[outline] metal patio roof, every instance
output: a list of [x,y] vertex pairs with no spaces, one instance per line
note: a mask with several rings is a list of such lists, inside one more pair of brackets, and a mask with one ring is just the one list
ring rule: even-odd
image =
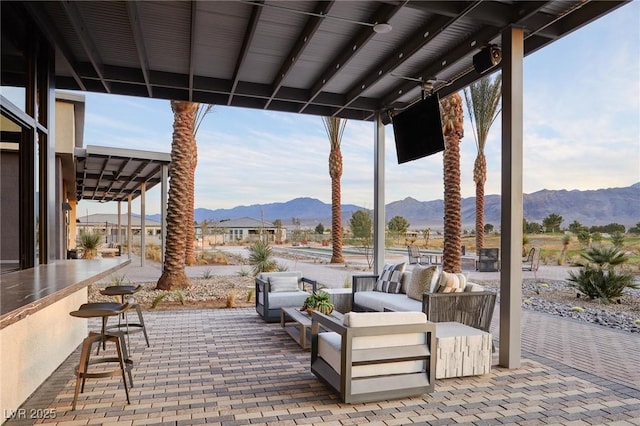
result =
[[[578,0],[556,1],[282,1],[267,0],[209,1],[55,1],[23,2],[26,8],[56,47],[56,88],[197,102],[365,120],[373,119],[375,112],[404,107],[421,97],[421,83],[429,83],[441,97],[461,89],[480,77],[472,66],[472,57],[488,44],[499,44],[501,32],[512,25],[525,29],[525,56],[621,6],[628,1],[598,1]],[[385,33],[373,31],[375,23],[389,23],[392,29]]]
[[147,191],[162,181],[163,176],[162,167],[170,165],[170,153],[164,153],[88,145],[85,149],[75,149],[76,165],[76,187],[78,200],[91,200],[103,202],[118,201],[128,201],[129,194],[133,200],[140,195],[144,184]]

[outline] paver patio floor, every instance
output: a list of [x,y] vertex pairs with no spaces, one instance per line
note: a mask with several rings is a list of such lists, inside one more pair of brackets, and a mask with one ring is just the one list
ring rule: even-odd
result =
[[[186,425],[195,424],[239,425],[250,424],[287,425],[310,424],[339,425],[364,424],[390,425],[407,424],[467,424],[484,425],[507,424],[529,425],[540,424],[571,425],[585,424],[640,425],[640,386],[633,387],[577,369],[554,360],[525,351],[521,368],[510,370],[495,366],[490,374],[470,378],[437,380],[434,393],[418,397],[372,403],[342,404],[331,391],[309,371],[309,351],[302,350],[277,324],[265,324],[252,309],[220,309],[146,312],[145,319],[149,330],[151,347],[147,349],[141,334],[131,335],[131,350],[134,361],[134,386],[130,391],[132,405],[127,405],[122,384],[117,378],[88,380],[76,411],[70,411],[75,381],[73,370],[80,354],[76,351],[65,362],[25,404],[24,409],[55,409],[56,418],[38,422],[63,425],[98,424],[113,425],[172,424]],[[523,335],[527,335],[527,326],[542,330],[548,351],[560,353],[565,337],[574,345],[590,333],[561,337],[574,331],[552,324],[559,319],[544,315],[531,319],[525,314]],[[598,348],[621,360],[638,347],[631,345],[625,349],[625,337],[637,345],[638,336],[623,332],[619,339],[623,352],[617,354],[618,348]],[[7,425],[29,424],[33,421],[8,420]],[[587,359],[590,355],[577,346],[580,357]],[[523,338],[524,349],[534,345]],[[630,376],[619,372],[627,367],[622,363],[617,375]],[[561,335],[553,339],[544,333]],[[90,323],[90,328],[97,328],[98,323]]]

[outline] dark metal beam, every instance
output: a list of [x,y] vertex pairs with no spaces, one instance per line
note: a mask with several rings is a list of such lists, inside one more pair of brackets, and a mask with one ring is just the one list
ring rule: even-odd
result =
[[231,105],[232,103],[234,94],[239,81],[239,76],[253,39],[255,34],[262,10],[262,6],[264,0],[255,1],[255,4],[252,8],[252,10],[243,41],[236,63],[233,75],[231,88],[227,105]]
[[191,2],[190,39],[189,49],[190,49],[189,65],[188,78],[188,100],[193,102],[194,76],[194,71],[196,58],[195,53],[195,43],[197,34],[196,33],[198,27],[197,24],[197,12],[198,2],[196,1]]
[[150,81],[148,57],[144,40],[144,36],[140,19],[137,2],[133,1],[126,2],[129,16],[130,24],[134,39],[141,69],[147,89],[148,95],[151,99],[153,97],[151,81]]
[[90,32],[87,28],[79,9],[78,3],[69,1],[64,1],[60,3],[67,16],[70,21],[87,56],[107,93],[112,93],[108,83],[104,78],[104,65],[101,60],[97,49],[90,36]]
[[[329,82],[356,54],[375,34],[372,27],[367,26],[359,31],[354,38],[353,38],[340,49],[341,53],[330,61],[328,65],[321,74],[320,78],[312,85],[309,98],[302,107],[299,112],[303,112],[315,99]],[[368,21],[372,23],[383,23],[387,22],[398,12],[402,9],[402,2],[394,5],[390,4],[384,4],[378,8]]]
[[272,93],[265,106],[267,110],[282,86],[285,79],[294,66],[308,44],[324,20],[324,16],[328,14],[335,3],[334,1],[320,1],[316,6],[311,17],[307,21],[301,33],[295,43],[293,48],[287,56],[285,60],[282,64],[272,84]]
[[337,114],[344,108],[348,107],[353,102],[367,89],[392,72],[426,45],[438,35],[442,33],[448,28],[456,22],[460,20],[472,11],[482,3],[480,0],[469,4],[463,4],[464,8],[459,10],[453,17],[443,16],[438,16],[433,19],[413,33],[400,44],[401,48],[401,52],[396,50],[380,61],[375,66],[371,67],[365,78],[355,84],[348,90],[344,107],[336,111]]
[[86,91],[87,89],[80,76],[80,74],[76,68],[76,61],[71,50],[63,37],[54,25],[53,21],[40,6],[37,2],[23,2],[24,6],[51,44],[57,48],[65,62],[75,82],[82,91]]

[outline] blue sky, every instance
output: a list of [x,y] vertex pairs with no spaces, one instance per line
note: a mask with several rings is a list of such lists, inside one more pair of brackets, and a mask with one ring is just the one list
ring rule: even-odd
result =
[[[523,189],[526,194],[545,189],[582,190],[628,186],[640,180],[640,3],[635,1],[524,59],[524,166]],[[328,173],[329,143],[320,117],[215,106],[201,126],[197,136],[198,152],[195,206],[212,209],[286,201],[299,197],[313,197],[330,204],[330,179]],[[173,116],[168,101],[86,93],[85,144],[170,152]],[[412,197],[421,201],[443,199],[442,153],[398,166],[391,125],[386,127],[386,203]],[[342,180],[342,202],[373,208],[373,123],[348,121],[342,142],[344,170]],[[491,129],[485,150],[489,162],[485,194],[500,194],[500,118]],[[472,197],[475,193],[472,172],[477,149],[465,110],[465,135],[461,145],[462,197]],[[116,212],[116,205],[80,202],[79,215]],[[160,211],[159,186],[148,192],[146,212],[151,215]],[[134,212],[139,211],[138,203],[134,202]]]

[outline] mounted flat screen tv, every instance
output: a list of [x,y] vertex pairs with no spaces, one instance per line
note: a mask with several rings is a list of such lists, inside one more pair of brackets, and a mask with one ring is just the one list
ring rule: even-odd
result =
[[431,96],[413,105],[404,111],[394,116],[392,122],[395,140],[397,155],[399,164],[425,157],[444,150],[444,137],[442,131],[442,126],[439,99],[438,94],[432,94]]

